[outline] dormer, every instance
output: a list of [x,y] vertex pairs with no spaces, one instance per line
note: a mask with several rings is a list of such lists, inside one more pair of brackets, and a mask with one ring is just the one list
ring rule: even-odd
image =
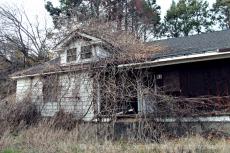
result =
[[111,53],[110,52],[106,47],[106,43],[102,41],[102,40],[83,33],[75,32],[70,35],[61,41],[55,48],[59,54],[61,60],[60,61],[62,65],[86,63],[94,62],[99,60],[103,58],[109,57]]

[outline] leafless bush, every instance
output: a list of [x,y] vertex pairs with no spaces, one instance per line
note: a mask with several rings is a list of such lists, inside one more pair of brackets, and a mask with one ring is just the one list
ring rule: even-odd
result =
[[51,117],[53,118],[49,121],[52,123],[51,126],[52,127],[56,129],[72,130],[73,129],[76,127],[76,119],[73,114],[65,112],[63,111],[65,110],[61,110],[57,112],[54,117]]
[[0,129],[0,135],[4,134],[5,131],[13,131],[18,130],[21,128],[28,127],[37,124],[41,118],[40,117],[40,113],[37,109],[35,105],[30,102],[26,101],[28,102],[24,101],[19,103],[14,103],[9,99],[6,101],[1,101],[0,110],[0,124],[2,125]]
[[9,111],[7,115],[6,113],[6,119],[10,126],[16,127],[20,125],[22,123],[28,126],[32,125],[36,123],[37,123],[40,118],[40,114],[37,109],[35,105],[29,102],[21,102],[23,103],[18,103],[14,106],[13,106],[11,110],[7,110]]

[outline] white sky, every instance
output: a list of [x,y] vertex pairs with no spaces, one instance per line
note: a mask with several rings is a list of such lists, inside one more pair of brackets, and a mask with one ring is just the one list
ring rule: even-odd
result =
[[[25,8],[26,12],[30,12],[30,18],[33,19],[36,17],[40,18],[39,19],[39,21],[44,21],[45,18],[48,23],[48,25],[52,25],[52,20],[51,18],[45,9],[44,6],[46,0],[0,0],[0,5],[8,5],[12,6],[16,5],[16,6]],[[170,6],[172,2],[172,0],[157,0],[157,4],[161,6],[162,17],[162,19],[165,14],[167,10]],[[59,4],[59,0],[50,0],[53,4],[57,6]],[[206,0],[210,3],[208,4],[211,4],[216,1],[214,0]],[[174,0],[176,1],[178,0]]]
[[[52,19],[49,15],[49,14],[46,10],[44,6],[46,0],[0,0],[0,6],[5,6],[3,5],[10,6],[16,6],[20,8],[24,8],[31,21],[35,20],[37,17],[39,22],[44,22],[45,19],[47,23],[50,26],[52,26]],[[51,1],[56,7],[59,3],[59,0],[48,0]]]

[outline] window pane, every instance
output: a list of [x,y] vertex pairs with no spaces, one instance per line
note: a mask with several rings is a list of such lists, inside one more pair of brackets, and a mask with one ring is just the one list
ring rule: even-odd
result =
[[67,62],[76,61],[76,48],[72,48],[72,49],[67,50]]
[[92,57],[92,47],[90,46],[82,46],[81,49],[81,59],[87,59]]

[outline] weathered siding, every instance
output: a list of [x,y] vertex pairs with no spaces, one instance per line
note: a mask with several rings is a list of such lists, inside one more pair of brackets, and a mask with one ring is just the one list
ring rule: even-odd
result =
[[175,96],[195,97],[207,95],[218,96],[226,96],[230,95],[230,62],[228,59],[223,60],[216,60],[191,63],[174,65],[164,66],[156,68],[149,68],[149,75],[156,74],[162,74],[162,80],[161,78],[162,83],[159,87],[167,94]]
[[19,79],[17,80],[16,95],[16,101],[18,102],[22,102],[20,101],[26,100],[27,97],[28,99],[28,94],[29,96],[31,89],[30,91],[31,87],[31,82],[32,82],[31,78],[21,78],[23,79]]
[[[156,82],[158,92],[168,95],[171,95],[177,97],[192,98],[204,96],[209,97],[215,96],[220,97],[219,99],[214,99],[212,100],[222,104],[226,104],[225,100],[220,98],[223,96],[230,96],[230,63],[229,59],[222,60],[218,60],[208,61],[193,63],[164,66],[155,68],[143,69],[143,74],[146,70],[149,76],[158,75],[158,74],[162,75],[162,79],[157,79]],[[145,85],[141,84],[147,81],[144,79],[138,82],[138,111],[144,113],[150,113],[155,112],[156,109],[154,103],[154,97],[153,92],[149,94],[145,92],[149,90],[149,86],[153,90],[155,90],[153,85],[149,84]],[[212,109],[218,110],[222,108],[215,107],[210,105],[205,107],[205,110]],[[152,82],[154,85],[154,79],[150,77],[146,80],[149,82]],[[200,104],[199,106],[200,110],[204,108]]]
[[42,102],[43,102],[42,87],[42,82],[40,78],[41,77],[35,77],[31,78],[26,78],[18,79],[17,81],[17,85],[16,96],[17,102],[22,102],[24,100],[28,100],[34,103],[38,104],[39,107]]
[[229,59],[225,59],[227,60],[219,60],[207,62],[203,62],[191,64],[184,65],[184,67],[180,66],[178,69],[180,73],[181,91],[181,95],[191,97],[199,96],[204,95],[225,96],[230,95],[230,63]]
[[92,106],[93,98],[93,90],[92,86],[93,81],[91,79],[88,75],[88,73],[81,73],[77,74],[62,74],[59,76],[60,94],[58,97],[58,101],[54,102],[46,102],[43,104],[42,111],[42,115],[45,116],[52,116],[58,111],[61,109],[65,111],[66,112],[73,113],[78,119],[91,120],[93,117],[93,104]]
[[61,52],[60,55],[60,64],[64,64],[67,63],[67,54],[66,50],[65,50]]
[[69,112],[73,112],[76,116],[78,118],[82,118],[83,116],[85,120],[91,120],[93,116],[93,103],[92,105],[93,99],[93,82],[91,78],[89,77],[88,73],[81,73],[77,74],[70,74],[72,75],[65,74],[61,75],[60,78],[61,91],[60,98],[60,107],[65,110]]
[[73,113],[78,119],[80,118],[86,120],[90,120],[94,117],[93,106],[93,81],[87,73],[79,73],[77,74],[60,74],[59,79],[60,93],[58,96],[58,101],[46,102],[43,101],[43,84],[42,77],[26,78],[17,80],[17,101],[21,101],[26,98],[34,103],[36,103],[41,112],[43,116],[52,116],[61,109],[67,112]]
[[82,63],[94,61],[101,59],[99,58],[104,58],[109,56],[110,54],[104,49],[99,45],[98,44],[94,45],[92,45],[92,57],[88,59],[81,59],[80,56],[81,50],[81,46],[85,46],[90,45],[90,42],[89,42],[82,40],[77,40],[77,41],[70,43],[60,54],[61,64],[67,64],[67,50],[71,48],[76,48],[76,52],[77,58],[75,62],[70,62],[73,63]]
[[42,87],[43,87],[42,81],[40,77],[35,77],[31,80],[32,82],[31,95],[31,99],[33,103],[42,103],[43,99]]
[[100,46],[96,46],[95,49],[95,54],[97,58],[97,59],[109,57],[110,55],[111,54]]

